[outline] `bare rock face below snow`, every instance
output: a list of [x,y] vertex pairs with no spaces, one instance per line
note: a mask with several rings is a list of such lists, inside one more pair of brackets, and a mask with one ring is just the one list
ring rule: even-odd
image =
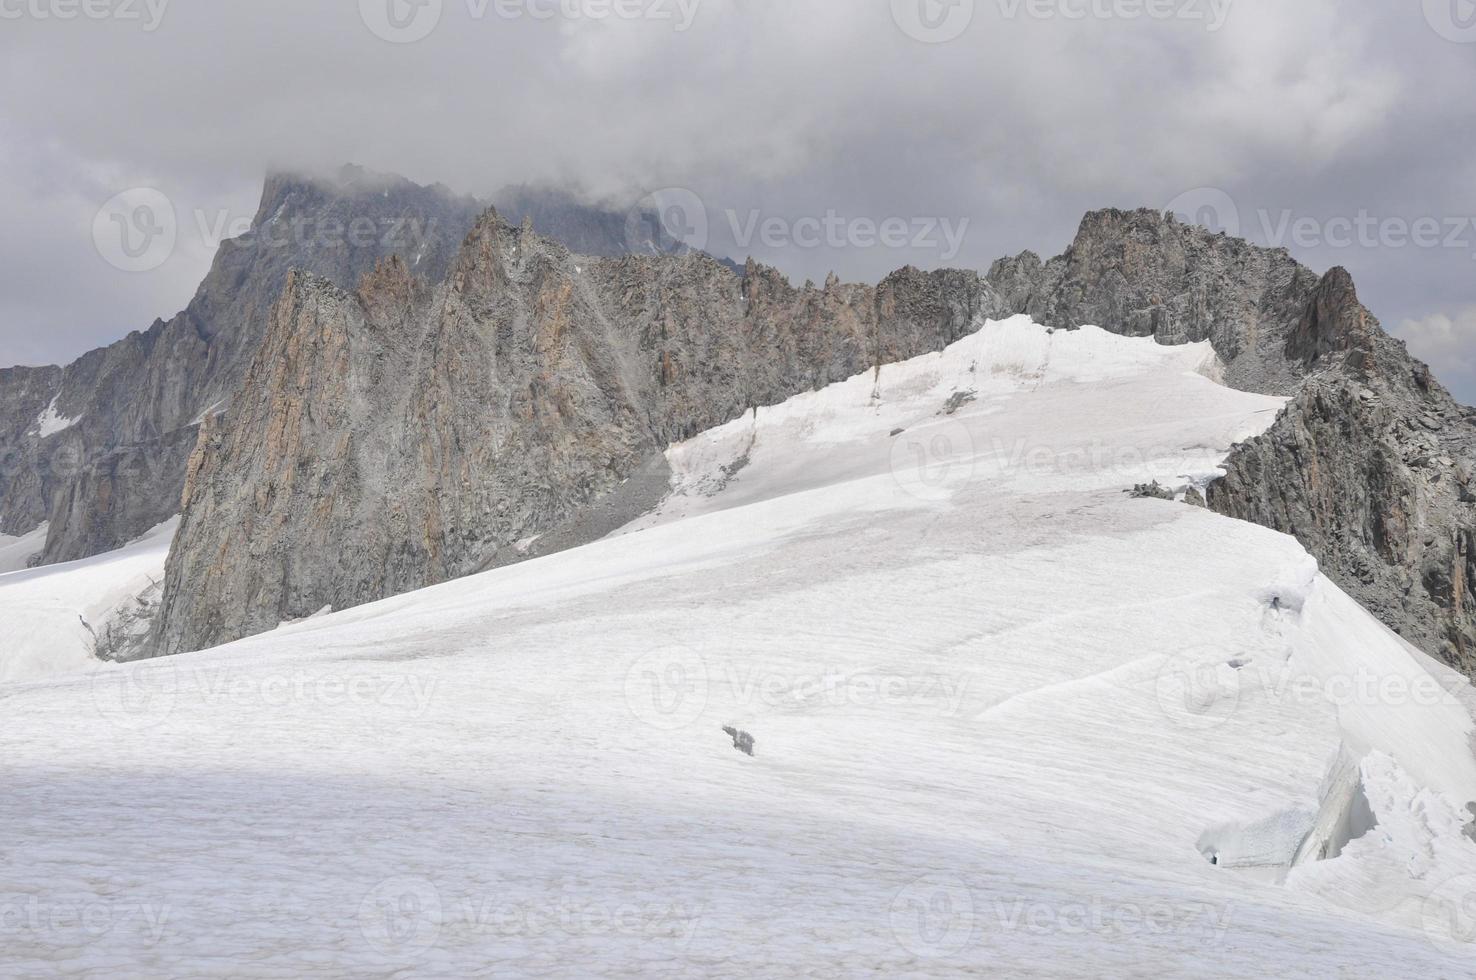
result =
[[1268,249],[1184,223],[1155,210],[1122,211],[1110,209],[1087,214],[1069,250],[1045,263],[1031,251],[996,262],[987,276],[1015,313],[1028,313],[1039,323],[1067,329],[1089,324],[1129,336],[1152,336],[1166,345],[1210,340],[1226,367],[1226,382],[1235,388],[1269,394],[1292,394],[1303,373],[1285,358],[1286,343],[1317,285],[1318,277],[1283,249]]
[[274,627],[328,605],[340,609],[476,572],[515,551],[515,544],[559,528],[618,486],[664,446],[766,404],[855,375],[872,365],[943,348],[1003,309],[991,288],[975,273],[900,271],[875,288],[838,283],[796,289],[775,271],[750,263],[743,280],[706,255],[585,259],[488,211],[473,229],[443,282],[431,286],[394,257],[381,263],[350,293],[321,277],[293,273],[272,315],[265,340],[227,414],[205,426],[187,475],[181,529],[169,562],[156,653],[202,648]]
[[1293,535],[1319,559],[1328,575],[1406,639],[1476,677],[1476,621],[1467,591],[1476,569],[1476,489],[1468,486],[1476,469],[1476,414],[1460,405],[1360,304],[1349,273],[1336,267],[1320,279],[1281,250],[1264,249],[1150,211],[1110,211],[1088,215],[1068,252],[1044,264],[1032,252],[996,263],[988,277],[1013,308],[1051,326],[1069,328],[1089,323],[1123,334],[1155,337],[1164,344],[1209,339],[1226,365],[1226,382],[1247,390],[1295,396],[1272,430],[1236,449],[1228,464],[1228,476],[1208,490],[1210,508]]
[[[268,179],[252,230],[221,245],[210,272],[184,312],[62,366],[0,370],[0,533],[18,535],[48,520],[51,528],[41,564],[74,560],[114,549],[177,513],[187,463],[201,417],[226,405],[262,342],[269,312],[291,269],[306,269],[348,286],[388,254],[418,256],[423,274],[442,275],[481,206],[445,191],[349,167],[325,180],[278,174]],[[74,422],[54,432],[37,423],[46,412]]]
[[1379,335],[1372,346],[1349,356],[1359,364],[1338,366],[1308,381],[1270,431],[1236,448],[1229,459],[1226,478],[1210,487],[1209,504],[1217,511],[1293,534],[1317,556],[1327,574],[1406,639],[1469,675],[1476,675],[1476,619],[1468,592],[1476,573],[1476,509],[1470,485],[1476,438],[1471,416],[1391,339]]

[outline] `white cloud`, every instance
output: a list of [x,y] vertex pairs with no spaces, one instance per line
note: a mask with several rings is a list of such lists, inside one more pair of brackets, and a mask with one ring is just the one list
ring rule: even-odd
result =
[[1422,318],[1403,320],[1395,330],[1395,335],[1406,341],[1412,354],[1430,364],[1442,379],[1448,375],[1470,375],[1476,372],[1476,305],[1459,311],[1455,314],[1435,313]]
[[[1195,22],[1004,17],[1001,0],[978,0],[969,29],[948,44],[923,45],[898,29],[890,0],[701,0],[688,31],[663,21],[472,18],[466,0],[446,0],[438,29],[417,44],[383,42],[360,23],[357,3],[256,0],[230,4],[173,4],[151,34],[120,24],[7,22],[0,43],[0,209],[9,222],[0,242],[0,324],[37,323],[24,357],[61,360],[181,308],[209,260],[208,250],[183,251],[160,271],[125,280],[92,255],[86,211],[133,184],[157,185],[182,207],[252,209],[247,189],[271,166],[326,169],[348,161],[484,195],[514,181],[568,182],[602,198],[632,201],[656,187],[689,186],[716,210],[761,208],[767,217],[967,218],[970,230],[955,264],[982,268],[999,255],[1029,247],[1050,254],[1063,248],[1087,208],[1165,204],[1190,187],[1222,186],[1245,212],[1293,205],[1307,213],[1476,213],[1476,186],[1467,180],[1476,104],[1448,98],[1476,81],[1469,51],[1430,32],[1419,11],[1319,0],[1235,0],[1219,32]],[[1467,255],[1304,255],[1315,267],[1348,264],[1370,306],[1389,319],[1472,301]],[[793,249],[756,253],[796,277],[874,279],[903,264],[940,265],[939,255],[880,249]],[[20,347],[0,326],[0,361]]]

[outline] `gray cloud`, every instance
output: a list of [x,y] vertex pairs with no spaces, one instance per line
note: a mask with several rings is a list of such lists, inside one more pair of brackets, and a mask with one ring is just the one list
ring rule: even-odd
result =
[[[512,182],[558,183],[623,207],[656,188],[686,187],[705,203],[713,251],[768,260],[796,278],[875,279],[901,264],[979,266],[1026,247],[1051,255],[1067,244],[1083,211],[1100,206],[1165,206],[1198,187],[1218,189],[1250,239],[1284,246],[1315,268],[1348,265],[1369,305],[1389,324],[1437,322],[1472,305],[1476,223],[1453,235],[1453,223],[1476,217],[1476,160],[1471,153],[1476,47],[1432,4],[1356,5],[1324,0],[691,0],[354,0],[255,0],[251,4],[147,3],[134,0],[0,0],[0,201],[9,220],[0,247],[0,362],[60,361],[180,309],[210,262],[212,230],[253,214],[261,177],[270,167],[327,168],[348,161],[485,196]],[[135,185],[159,188],[173,203],[181,225],[175,253],[150,272],[123,273],[99,258],[90,230],[99,205]],[[1427,217],[1441,223],[1439,242],[1412,232]],[[56,19],[67,3],[109,16]],[[1476,397],[1476,380],[1451,377],[1468,401]]]

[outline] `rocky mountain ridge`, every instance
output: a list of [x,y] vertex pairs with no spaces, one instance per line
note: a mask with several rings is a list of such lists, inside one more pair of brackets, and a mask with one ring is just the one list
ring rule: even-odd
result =
[[667,445],[767,404],[951,343],[1002,306],[977,273],[900,271],[875,287],[839,283],[794,288],[776,271],[750,262],[743,279],[707,255],[580,257],[525,225],[516,229],[491,210],[477,222],[443,282],[431,285],[395,257],[381,263],[350,292],[321,277],[301,274],[289,278],[264,341],[226,418],[205,428],[185,486],[182,524],[168,566],[156,650],[169,653],[215,645],[330,606],[342,608],[471,573],[570,519],[627,479]]
[[[406,254],[428,275],[443,276],[452,255],[482,207],[469,198],[348,167],[330,181],[275,174],[267,180],[251,233],[222,243],[211,270],[184,311],[62,367],[11,368],[0,376],[0,533],[21,534],[48,520],[51,526],[41,564],[72,560],[115,548],[176,514],[186,466],[201,420],[228,405],[264,335],[267,316],[291,269],[305,269],[351,284],[388,254]],[[49,432],[39,422],[48,409],[71,424]]]
[[1249,390],[1293,396],[1271,431],[1235,449],[1224,479],[1210,486],[1208,501],[1212,509],[1296,536],[1320,562],[1326,574],[1413,644],[1476,677],[1476,627],[1467,586],[1476,574],[1476,497],[1470,484],[1476,464],[1476,411],[1459,405],[1400,341],[1390,337],[1358,299],[1350,274],[1338,267],[1319,278],[1279,249],[1260,248],[1150,210],[1110,211],[1089,214],[1069,251],[1045,264],[1030,252],[995,264],[989,278],[1013,309],[1063,329],[1088,323],[1169,343],[1209,339],[1226,365],[1227,383]]
[[340,608],[513,560],[523,543],[577,524],[635,473],[647,480],[663,446],[760,406],[876,366],[948,345],[985,316],[1025,313],[1057,329],[1088,324],[1165,343],[1210,340],[1233,386],[1292,398],[1272,431],[1238,448],[1208,495],[1210,507],[1298,536],[1335,580],[1409,640],[1469,673],[1476,672],[1470,605],[1476,422],[1363,306],[1343,269],[1319,277],[1282,250],[1257,247],[1150,210],[1091,212],[1066,253],[1045,262],[1031,252],[996,262],[988,273],[903,270],[874,287],[829,281],[795,288],[778,272],[751,262],[740,271],[701,254],[622,256],[621,217],[546,192],[515,188],[506,195],[522,228],[470,199],[349,168],[335,181],[269,179],[255,231],[279,222],[368,219],[424,230],[411,244],[391,239],[327,249],[263,244],[268,235],[226,244],[192,304],[177,317],[62,367],[0,370],[0,532],[17,533],[52,522],[44,562],[106,551],[185,507],[151,653],[176,652],[255,632],[331,605]]

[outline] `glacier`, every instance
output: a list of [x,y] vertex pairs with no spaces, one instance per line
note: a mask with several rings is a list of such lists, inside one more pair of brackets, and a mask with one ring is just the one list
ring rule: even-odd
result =
[[[951,347],[758,410],[668,450],[672,488],[653,512],[594,544],[303,622],[202,653],[120,666],[68,654],[42,670],[14,630],[0,651],[0,973],[7,975],[480,976],[544,974],[606,976],[1471,976],[1476,958],[1476,844],[1468,835],[1476,782],[1471,685],[1401,640],[1332,584],[1294,539],[1172,500],[1134,499],[1123,491],[1154,479],[1179,496],[1212,480],[1233,445],[1270,427],[1284,400],[1224,388],[1208,344],[1171,347],[1096,330],[1052,331],[1021,317],[989,323]],[[0,613],[9,623],[44,581],[54,610],[116,605],[168,546],[164,528],[139,550],[49,572],[0,576]]]

